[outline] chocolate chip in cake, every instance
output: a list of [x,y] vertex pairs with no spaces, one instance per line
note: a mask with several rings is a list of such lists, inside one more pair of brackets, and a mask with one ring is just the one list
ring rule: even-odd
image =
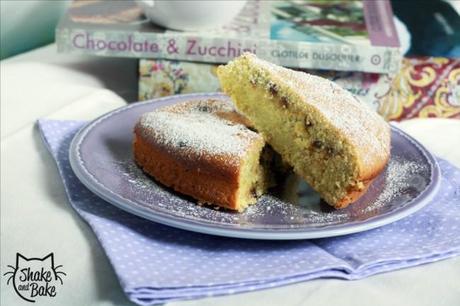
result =
[[278,94],[278,90],[276,84],[272,82],[270,82],[266,85],[268,85],[268,89],[273,96],[277,95]]
[[284,108],[287,108],[288,106],[288,98],[286,96],[282,96],[280,99],[281,106]]
[[183,141],[179,141],[178,146],[181,148],[187,147],[187,143]]
[[247,126],[245,127],[252,131],[257,133],[257,130],[252,126]]
[[250,191],[251,195],[256,198],[258,197],[258,195],[257,191],[255,187],[253,187]]
[[207,106],[199,106],[198,109],[200,112],[209,112],[207,113],[211,112],[211,107]]
[[319,140],[314,140],[316,141],[313,141],[312,145],[317,149],[321,149],[323,146],[323,142]]
[[327,146],[326,151],[329,156],[333,156],[335,153],[335,152],[334,148],[330,147],[328,147]]

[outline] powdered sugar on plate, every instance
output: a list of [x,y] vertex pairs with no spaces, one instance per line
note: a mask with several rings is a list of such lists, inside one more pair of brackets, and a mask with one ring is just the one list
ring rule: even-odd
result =
[[397,197],[402,198],[406,196],[410,197],[415,193],[422,191],[428,183],[425,177],[426,173],[428,170],[426,166],[413,161],[408,161],[397,156],[389,161],[384,175],[385,177],[385,186],[374,201],[364,209],[365,212],[369,212],[380,208],[393,199]]
[[[238,213],[206,205],[199,205],[194,199],[181,195],[158,183],[152,178],[143,173],[131,159],[117,163],[116,167],[125,181],[130,193],[137,193],[136,198],[143,199],[138,203],[144,207],[159,209],[180,218],[192,219],[225,225],[233,225],[237,224],[244,227],[255,228],[269,225],[274,228],[295,228],[308,226],[313,227],[321,227],[365,220],[386,212],[402,207],[427,186],[428,182],[426,178],[429,170],[425,165],[404,158],[396,155],[392,157],[383,173],[375,180],[369,189],[368,193],[355,203],[342,210],[335,210],[320,199],[317,193],[301,180],[295,180],[297,186],[286,186],[261,197],[257,203],[250,206],[244,213]],[[289,189],[289,193],[282,192]]]

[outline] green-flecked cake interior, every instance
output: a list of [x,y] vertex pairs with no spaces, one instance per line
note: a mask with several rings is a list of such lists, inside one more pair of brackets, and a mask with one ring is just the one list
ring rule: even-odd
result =
[[[293,167],[294,171],[307,181],[312,187],[318,191],[329,204],[339,207],[341,202],[347,202],[346,196],[352,191],[359,191],[364,188],[366,177],[362,176],[362,165],[355,144],[347,138],[347,130],[339,129],[331,120],[329,110],[313,104],[305,103],[305,97],[297,87],[302,81],[299,73],[267,64],[257,65],[253,56],[245,55],[225,66],[220,66],[218,70],[218,76],[224,91],[231,96],[238,110],[248,118],[271,146]],[[339,89],[331,84],[328,92],[324,92],[324,83],[321,92],[312,92],[310,96],[321,95],[321,99],[334,99],[334,91]],[[350,133],[358,129],[353,127]],[[337,108],[332,110],[339,114]]]
[[265,143],[255,143],[246,153],[241,163],[238,183],[239,187],[237,195],[238,211],[244,211],[248,205],[256,203],[258,198],[262,195],[266,193],[267,189],[274,184],[274,178],[270,167],[271,161],[271,156],[265,146],[264,148]]

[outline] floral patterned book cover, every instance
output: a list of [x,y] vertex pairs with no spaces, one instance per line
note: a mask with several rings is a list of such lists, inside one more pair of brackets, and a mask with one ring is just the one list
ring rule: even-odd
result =
[[[388,120],[399,120],[422,117],[460,118],[460,59],[434,58],[436,57],[422,57],[418,58],[404,58],[400,72],[392,77],[386,74],[378,74],[358,72],[347,72],[312,70],[304,71],[322,76],[333,80],[353,93]],[[221,90],[215,72],[217,65],[211,64],[164,60],[155,60],[141,59],[139,65],[139,99],[144,100],[176,94],[200,92],[215,92]]]
[[229,24],[217,29],[198,32],[185,32],[168,30],[154,24],[147,19],[134,1],[74,0],[56,30],[56,42],[60,52],[83,53],[104,56],[116,56],[194,61],[210,63],[224,63],[248,50],[273,63],[294,68],[329,69],[344,71],[363,71],[377,73],[387,73],[396,72],[399,68],[401,57],[398,37],[396,32],[390,0],[369,1],[357,0],[296,0],[274,1],[252,0],[247,2],[240,14]]

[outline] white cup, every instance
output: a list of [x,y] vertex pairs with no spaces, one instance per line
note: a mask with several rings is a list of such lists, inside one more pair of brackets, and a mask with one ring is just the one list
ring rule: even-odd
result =
[[168,1],[152,0],[135,0],[143,10],[145,15],[153,22],[164,27],[177,30],[192,31],[215,28],[229,23],[241,10],[245,4],[247,0],[221,1],[191,0],[172,0]]

